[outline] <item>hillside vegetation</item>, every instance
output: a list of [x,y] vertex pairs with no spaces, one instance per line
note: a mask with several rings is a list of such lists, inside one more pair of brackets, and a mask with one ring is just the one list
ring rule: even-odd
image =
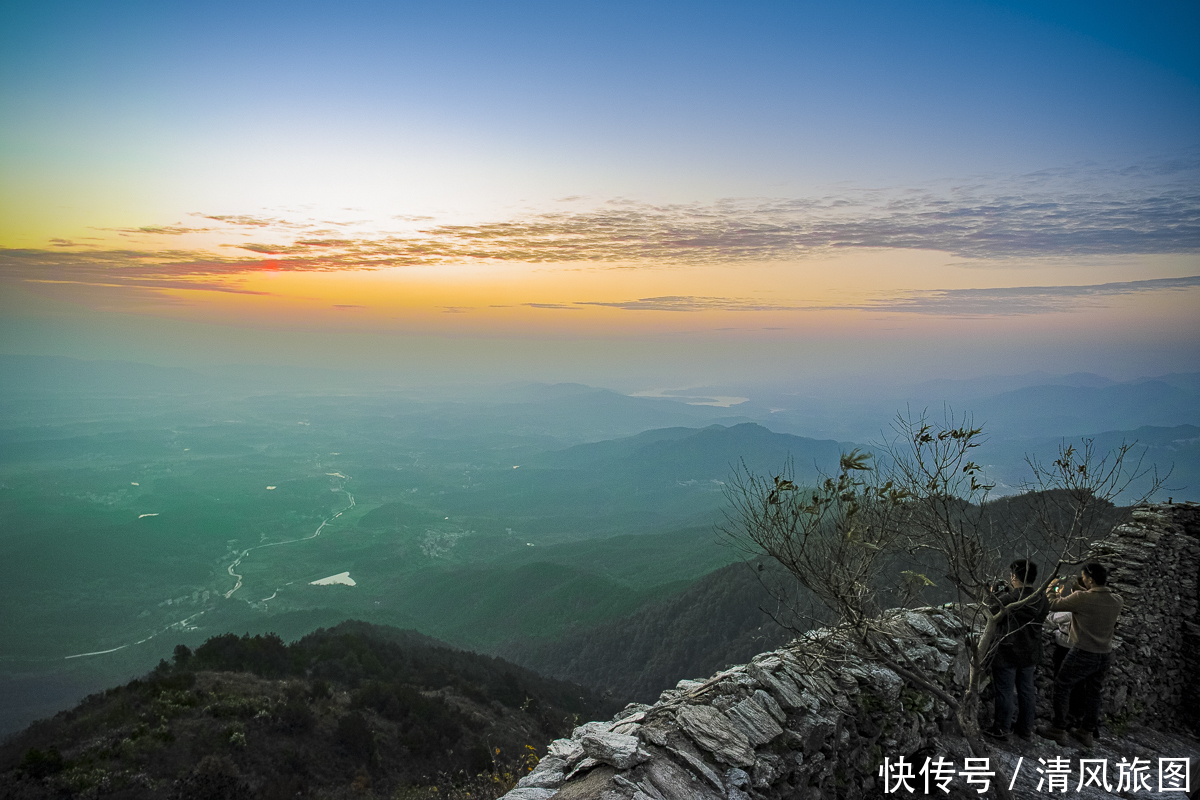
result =
[[760,582],[755,568],[739,562],[711,572],[678,594],[647,604],[624,618],[571,633],[560,639],[522,637],[511,641],[497,651],[504,657],[548,675],[585,684],[623,702],[655,702],[663,690],[674,686],[679,680],[710,674],[786,643],[795,633],[777,624],[762,609],[776,610],[777,602]]
[[502,660],[457,650],[415,632],[359,623],[347,623],[309,635],[289,646],[275,635],[215,636],[193,651],[177,646],[174,665],[165,662],[145,677],[89,697],[73,709],[36,724],[0,747],[0,796],[7,798],[94,796],[196,800],[225,797],[328,797],[367,792],[417,797],[499,796],[541,755],[532,747],[568,733],[581,720],[606,716],[614,711],[587,689],[542,677]]

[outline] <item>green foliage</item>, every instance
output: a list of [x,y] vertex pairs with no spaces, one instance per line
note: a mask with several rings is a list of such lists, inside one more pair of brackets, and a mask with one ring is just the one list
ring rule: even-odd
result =
[[773,622],[762,609],[775,609],[776,602],[762,584],[757,567],[738,563],[716,570],[675,595],[648,603],[624,618],[592,626],[582,626],[561,638],[539,637],[520,638],[507,645],[500,654],[547,674],[604,689],[618,697],[652,703],[664,687],[672,686],[681,679],[708,675],[734,663],[743,663],[759,652],[784,644],[793,634]]
[[186,667],[192,658],[192,651],[185,644],[178,644],[174,649],[174,664],[178,667]]
[[236,696],[224,695],[203,709],[215,719],[250,719],[263,712],[270,712],[274,704],[270,697],[254,696]]
[[856,698],[856,702],[862,710],[872,715],[888,711],[890,707],[876,694],[868,690],[864,690],[859,692]]
[[368,723],[361,713],[354,711],[341,717],[338,721],[336,731],[336,740],[352,757],[365,763],[369,763],[375,760],[377,752],[374,736]]
[[33,778],[38,779],[61,772],[65,766],[63,757],[55,747],[51,747],[45,751],[34,748],[27,750],[21,763],[20,769],[27,775]]
[[277,728],[284,733],[291,735],[304,735],[310,733],[315,729],[317,722],[317,715],[307,703],[299,699],[293,699],[284,704],[278,711],[276,719]]
[[[614,710],[580,687],[549,680],[501,660],[455,650],[413,632],[349,622],[288,645],[273,636],[215,636],[178,663],[87,699],[77,707],[0,745],[0,796],[38,797],[116,791],[126,798],[197,798],[246,796],[250,786],[268,787],[262,798],[291,797],[305,791],[320,795],[347,791],[385,796],[498,798],[537,761],[520,758],[529,740],[543,742],[567,734],[577,719],[608,716]],[[469,716],[458,710],[464,703],[472,709]]]
[[194,654],[194,669],[218,669],[226,671],[248,671],[259,675],[275,677],[291,673],[291,667],[288,657],[287,647],[279,636],[273,634],[238,637],[234,634],[226,634],[208,639]]

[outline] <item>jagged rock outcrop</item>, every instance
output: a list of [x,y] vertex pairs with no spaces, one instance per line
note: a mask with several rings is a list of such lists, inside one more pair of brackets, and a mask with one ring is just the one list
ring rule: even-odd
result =
[[[549,746],[549,755],[506,796],[507,800],[704,800],[762,798],[874,797],[883,794],[876,771],[884,756],[911,758],[923,753],[962,759],[969,755],[946,706],[928,693],[913,689],[895,672],[862,656],[855,644],[823,629],[702,681],[682,681],[652,705],[631,705],[608,722],[589,722]],[[1093,556],[1113,568],[1113,586],[1126,595],[1127,607],[1119,625],[1115,664],[1106,687],[1107,713],[1122,723],[1158,723],[1170,727],[1194,723],[1200,629],[1197,625],[1197,575],[1200,570],[1200,507],[1192,503],[1139,507],[1130,521],[1093,547]],[[893,610],[885,621],[907,657],[937,672],[944,687],[953,692],[967,681],[967,656],[956,637],[964,633],[964,622],[952,607]]]

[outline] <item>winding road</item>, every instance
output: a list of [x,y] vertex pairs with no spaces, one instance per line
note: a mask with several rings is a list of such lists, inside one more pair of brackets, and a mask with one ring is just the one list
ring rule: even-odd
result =
[[[236,579],[236,584],[223,596],[228,600],[243,584],[243,576],[233,571],[253,550],[311,540],[319,537],[325,527],[344,513],[355,507],[355,500],[352,494],[342,488],[337,490],[346,495],[349,504],[339,512],[324,520],[312,534],[304,537],[259,545],[243,550],[227,568],[228,575]],[[109,654],[146,642],[167,631],[184,629],[193,621],[206,613],[206,609],[156,631],[139,641],[105,650],[74,654],[63,657],[65,660]],[[348,477],[339,473],[328,473],[347,481]],[[274,594],[260,603],[273,598],[279,593],[277,588]]]
[[355,507],[354,497],[344,489],[339,490],[346,495],[349,501],[349,505],[321,523],[313,534],[296,539],[269,543],[256,546],[244,550],[227,568],[228,574],[236,579],[236,584],[223,596],[228,600],[243,584],[243,576],[233,570],[238,566],[246,556],[254,550],[310,540],[319,537],[324,527],[347,511]]

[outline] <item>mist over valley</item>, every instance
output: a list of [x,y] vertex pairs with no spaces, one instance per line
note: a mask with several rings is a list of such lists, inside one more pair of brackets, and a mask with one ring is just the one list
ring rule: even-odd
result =
[[[742,660],[789,635],[759,609],[771,601],[738,552],[718,541],[728,478],[740,465],[757,474],[778,475],[790,464],[802,485],[835,471],[842,451],[873,448],[897,411],[920,407],[973,415],[990,436],[979,457],[1002,497],[1026,480],[1025,455],[1051,456],[1064,437],[1092,436],[1100,450],[1138,439],[1148,466],[1174,470],[1164,492],[1178,500],[1199,499],[1200,435],[1195,374],[1118,383],[1095,376],[1030,376],[929,384],[864,395],[857,387],[709,387],[687,393],[693,402],[713,394],[750,398],[730,407],[639,397],[577,384],[514,384],[453,389],[386,386],[377,374],[300,373],[233,376],[128,363],[1,356],[3,426],[0,430],[0,501],[4,522],[0,633],[0,727],[9,732],[68,705],[84,694],[146,671],[181,643],[194,647],[223,632],[275,632],[289,640],[349,618],[395,626],[606,691],[651,697],[664,685]],[[603,657],[600,644],[639,632],[635,655]],[[675,637],[663,634],[665,619],[677,622]],[[686,608],[705,609],[689,623]]]

